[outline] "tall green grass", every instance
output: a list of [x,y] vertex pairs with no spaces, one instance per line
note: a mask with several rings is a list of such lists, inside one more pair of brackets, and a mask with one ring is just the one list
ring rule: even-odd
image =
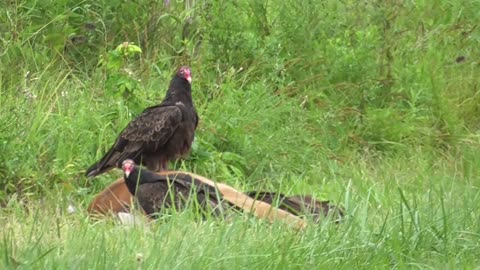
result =
[[[337,224],[325,221],[299,232],[279,223],[271,225],[248,216],[236,215],[225,221],[210,219],[197,223],[188,212],[174,214],[155,223],[137,225],[132,227],[119,225],[117,221],[109,219],[98,221],[87,220],[85,210],[72,214],[66,212],[67,201],[56,201],[54,195],[36,203],[24,205],[19,200],[11,199],[8,206],[1,210],[2,242],[0,246],[2,269],[71,268],[167,269],[174,268],[191,269],[234,268],[303,269],[307,267],[318,269],[370,269],[453,268],[473,269],[478,266],[480,236],[479,215],[476,209],[480,199],[480,192],[459,176],[451,178],[445,178],[448,163],[442,162],[438,168],[433,168],[423,159],[413,158],[413,164],[391,160],[386,165],[373,168],[365,164],[354,164],[359,170],[353,171],[348,180],[341,176],[331,178],[330,182],[339,185],[336,201],[344,205],[348,214],[343,223]],[[347,173],[342,169],[337,169],[338,176]]]
[[[479,115],[480,54],[477,48],[480,40],[480,1],[276,1],[165,1],[75,1],[63,0],[33,1],[25,0],[0,2],[0,186],[2,241],[0,247],[2,268],[196,268],[434,268],[474,268],[478,266],[479,248]],[[298,234],[279,224],[269,225],[248,217],[238,217],[229,222],[208,221],[197,224],[185,213],[147,227],[124,228],[113,221],[93,223],[87,219],[84,211],[92,196],[121,174],[115,170],[90,182],[83,175],[85,168],[102,156],[126,124],[144,108],[160,102],[176,67],[187,64],[193,69],[193,97],[201,118],[191,157],[172,165],[246,190],[255,189],[275,190],[289,194],[308,193],[322,199],[329,199],[346,207],[347,217],[343,224],[336,225],[326,222]],[[132,42],[143,50],[141,54],[131,55],[118,54],[116,47],[124,42]],[[64,210],[72,202],[81,212],[68,216]]]

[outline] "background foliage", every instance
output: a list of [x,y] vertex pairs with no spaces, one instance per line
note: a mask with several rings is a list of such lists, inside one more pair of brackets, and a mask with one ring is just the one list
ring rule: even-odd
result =
[[[232,175],[254,181],[283,172],[309,173],[311,166],[379,156],[410,155],[412,151],[464,158],[463,150],[478,147],[479,99],[479,52],[475,49],[480,37],[477,27],[478,1],[437,2],[415,1],[320,1],[295,4],[279,1],[260,2],[254,1],[217,2],[177,1],[81,1],[51,0],[47,1],[5,1],[1,3],[2,59],[0,68],[2,93],[1,110],[1,184],[4,195],[10,192],[50,187],[56,183],[77,185],[84,168],[101,156],[128,121],[145,107],[159,102],[175,69],[182,64],[192,65],[194,73],[194,98],[202,119],[189,169],[228,180]],[[138,48],[128,53],[120,51],[124,48]]]

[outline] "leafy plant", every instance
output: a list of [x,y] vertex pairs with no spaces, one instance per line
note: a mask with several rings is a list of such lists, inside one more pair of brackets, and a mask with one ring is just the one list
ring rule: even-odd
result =
[[99,64],[104,70],[106,74],[105,89],[107,99],[108,98],[113,98],[120,101],[122,99],[136,103],[136,95],[143,90],[136,75],[138,67],[138,63],[137,62],[142,53],[142,49],[134,44],[128,42],[124,42],[116,47],[114,50],[109,51],[104,55],[100,56]]

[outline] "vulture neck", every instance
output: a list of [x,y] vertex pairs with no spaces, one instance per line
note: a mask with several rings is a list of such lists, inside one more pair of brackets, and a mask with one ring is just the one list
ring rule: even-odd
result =
[[180,101],[186,105],[191,105],[193,104],[191,91],[191,86],[189,82],[183,78],[179,77],[180,76],[175,76],[172,80],[169,87],[164,100],[165,103],[171,103],[169,102],[175,103]]
[[134,168],[130,173],[129,177],[127,178],[124,174],[124,179],[128,189],[129,190],[131,194],[135,196],[137,188],[141,183],[141,180],[139,176],[139,170],[136,168]]

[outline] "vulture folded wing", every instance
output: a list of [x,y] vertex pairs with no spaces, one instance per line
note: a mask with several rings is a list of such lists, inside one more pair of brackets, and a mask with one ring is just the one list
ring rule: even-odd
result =
[[137,191],[136,196],[145,211],[150,214],[157,213],[163,209],[174,208],[178,210],[185,208],[187,204],[197,201],[204,211],[208,212],[212,211],[216,214],[220,214],[224,206],[221,202],[221,197],[215,188],[195,179],[190,175],[186,174],[166,175],[159,175],[146,170],[142,172],[142,178],[141,183]]
[[311,195],[299,196],[301,195],[287,196],[281,193],[258,191],[251,191],[244,193],[251,197],[277,206],[281,209],[289,212],[297,216],[310,216],[314,221],[318,222],[321,218],[333,213],[335,216],[336,220],[340,220],[344,214],[342,208],[329,203],[328,201],[321,201],[314,199]]
[[176,106],[157,106],[148,108],[140,115],[135,119],[129,123],[120,136],[121,140],[129,142],[123,145],[122,149],[117,149],[117,151],[130,152],[135,152],[145,147],[154,147],[155,150],[165,145],[174,133],[182,120],[182,111]]
[[100,174],[115,166],[119,167],[121,162],[128,158],[134,159],[146,152],[152,152],[165,145],[180,124],[183,116],[181,110],[176,106],[165,106],[155,106],[145,109],[144,112],[131,121],[125,129],[121,133],[111,149],[99,162],[94,164],[87,169],[86,176],[91,177]]

